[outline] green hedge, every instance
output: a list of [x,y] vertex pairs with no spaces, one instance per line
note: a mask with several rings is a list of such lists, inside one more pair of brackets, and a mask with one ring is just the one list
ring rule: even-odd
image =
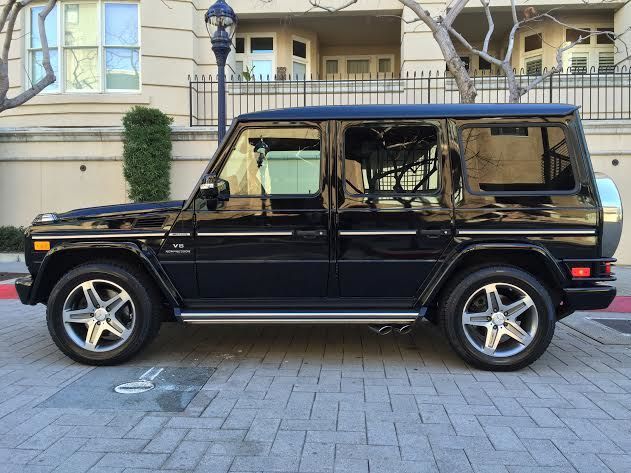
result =
[[23,227],[5,226],[0,226],[0,252],[24,252],[24,234],[25,230]]
[[168,200],[170,194],[170,183],[171,153],[172,147],[170,125],[173,119],[157,109],[135,106],[123,117],[124,135],[124,147],[123,156],[124,176],[129,185],[129,198],[135,202]]

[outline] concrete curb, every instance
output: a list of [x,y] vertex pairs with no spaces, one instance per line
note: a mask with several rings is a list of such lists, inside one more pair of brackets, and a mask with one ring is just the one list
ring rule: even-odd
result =
[[23,253],[0,253],[0,263],[8,263],[25,262],[24,255]]

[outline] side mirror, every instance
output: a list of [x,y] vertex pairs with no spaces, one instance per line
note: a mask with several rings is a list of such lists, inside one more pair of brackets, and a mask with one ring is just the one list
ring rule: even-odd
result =
[[209,174],[203,178],[200,188],[200,196],[210,202],[225,201],[229,201],[230,191],[228,181],[220,178],[214,174]]

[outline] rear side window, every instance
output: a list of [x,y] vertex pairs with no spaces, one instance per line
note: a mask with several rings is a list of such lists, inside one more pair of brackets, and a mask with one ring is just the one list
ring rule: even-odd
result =
[[469,189],[474,193],[535,193],[570,192],[577,188],[570,147],[568,145],[565,129],[559,126],[522,126],[508,125],[497,126],[464,127],[461,131],[461,147],[465,162],[466,177]]
[[432,125],[375,125],[350,126],[345,133],[345,148],[344,175],[346,192],[351,195],[399,195],[433,193],[438,189],[439,182],[438,177],[438,129]]

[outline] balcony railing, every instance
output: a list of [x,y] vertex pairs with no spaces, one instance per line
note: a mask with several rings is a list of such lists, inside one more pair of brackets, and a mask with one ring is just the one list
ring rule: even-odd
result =
[[[323,105],[384,104],[447,104],[460,102],[460,95],[453,77],[447,72],[411,74],[399,77],[381,74],[374,76],[340,77],[330,76],[323,78],[302,77],[296,78],[257,77],[246,80],[241,77],[229,77],[226,82],[227,98],[227,117],[229,122],[240,114],[269,109]],[[631,119],[631,71],[625,67],[595,71],[568,70],[551,76],[521,97],[521,103],[571,103],[581,107],[581,114],[584,119]],[[208,76],[189,78],[190,126],[213,126],[217,124],[217,78]],[[474,73],[473,77],[478,92],[476,103],[507,103],[510,98],[505,76]],[[521,71],[517,77],[521,84],[526,85],[537,77]]]

